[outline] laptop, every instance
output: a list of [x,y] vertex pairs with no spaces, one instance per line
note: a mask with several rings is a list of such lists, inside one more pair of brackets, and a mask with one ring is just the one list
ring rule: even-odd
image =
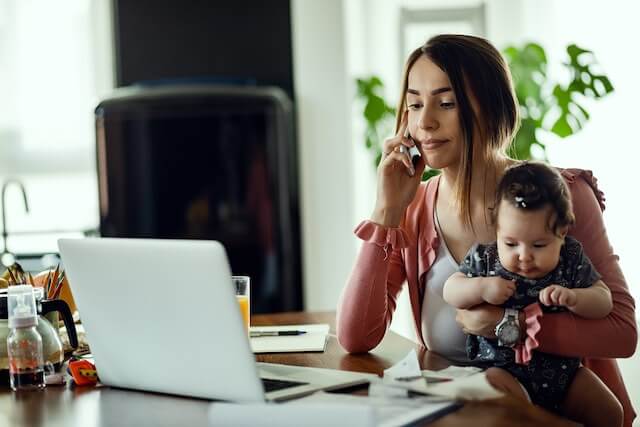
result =
[[102,384],[116,387],[235,402],[279,401],[306,395],[318,390],[332,390],[367,383],[374,375],[353,372],[262,363],[256,363],[231,282],[231,273],[224,247],[217,241],[106,238],[60,239],[58,243],[61,256]]

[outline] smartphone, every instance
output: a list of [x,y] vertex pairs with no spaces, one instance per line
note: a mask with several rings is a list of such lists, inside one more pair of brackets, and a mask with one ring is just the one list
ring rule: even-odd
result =
[[410,147],[408,151],[410,157],[413,165],[415,169],[418,162],[421,157],[421,154],[411,136],[410,135],[409,130],[407,127],[404,134],[404,137],[410,139],[414,142],[414,146]]

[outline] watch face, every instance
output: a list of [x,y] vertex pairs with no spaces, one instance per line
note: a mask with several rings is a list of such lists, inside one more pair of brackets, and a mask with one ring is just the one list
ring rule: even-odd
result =
[[503,345],[512,346],[518,342],[520,333],[519,327],[513,323],[505,323],[498,329],[497,336]]

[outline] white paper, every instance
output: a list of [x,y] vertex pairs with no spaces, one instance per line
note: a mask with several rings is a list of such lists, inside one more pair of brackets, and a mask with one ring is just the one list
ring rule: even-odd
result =
[[249,328],[251,332],[267,332],[293,330],[307,331],[301,335],[288,336],[258,337],[250,338],[251,349],[255,353],[305,352],[321,352],[325,350],[326,342],[329,331],[329,324],[307,324],[305,325],[289,325],[267,326],[257,326]]
[[338,426],[371,427],[376,426],[374,408],[364,404],[343,403],[334,401],[318,402],[301,402],[295,401],[290,404],[249,404],[213,403],[209,409],[209,425],[214,426],[235,426],[243,427],[266,426],[298,427],[303,426],[315,427]]
[[474,400],[481,400],[498,398],[504,395],[501,392],[492,387],[487,380],[485,371],[473,375],[444,382],[428,385],[427,390],[428,393],[453,399]]
[[371,382],[369,390],[369,394],[375,396],[393,395],[395,392],[391,390],[384,390],[382,386],[390,388],[397,388],[407,391],[412,391],[425,394],[427,393],[427,384],[422,375],[419,364],[416,352],[413,348],[402,360],[383,372],[382,385],[375,382]]
[[[416,352],[412,349],[402,360],[384,371],[382,382],[371,382],[368,394],[380,397],[400,395],[409,391],[435,396],[439,396],[450,399],[477,400],[490,399],[500,397],[502,393],[493,388],[488,382],[485,373],[478,367],[458,367],[452,366],[440,371],[420,370]],[[440,379],[449,380],[444,382],[436,381]],[[432,381],[428,382],[430,377]]]
[[453,365],[444,369],[436,371],[430,370],[422,370],[422,374],[428,379],[430,378],[448,380],[462,378],[482,372],[482,369],[477,367],[471,366],[453,366]]
[[[403,426],[430,416],[438,416],[438,413],[457,409],[458,404],[450,400],[444,400],[440,398],[425,397],[413,398],[397,398],[336,394],[322,392],[318,392],[311,395],[292,402],[288,405],[295,405],[301,403],[307,404],[311,402],[321,403],[328,402],[340,402],[344,404],[357,405],[366,405],[374,409],[374,413],[375,425],[382,427],[392,427]],[[351,420],[345,419],[334,425],[352,425]]]
[[409,392],[408,388],[395,387],[381,382],[371,382],[369,385],[368,396],[372,397],[393,398],[409,398]]
[[404,378],[414,378],[422,376],[416,352],[413,348],[402,360],[383,372],[383,378],[386,380],[396,380]]

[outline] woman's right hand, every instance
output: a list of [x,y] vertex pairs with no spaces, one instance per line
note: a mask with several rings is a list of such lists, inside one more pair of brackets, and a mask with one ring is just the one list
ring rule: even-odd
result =
[[[395,136],[389,138],[384,142],[382,156],[377,173],[377,194],[376,205],[371,220],[376,223],[388,227],[398,227],[406,209],[413,199],[421,180],[422,174],[425,168],[424,155],[420,157],[414,169],[408,153],[408,148],[416,144],[409,138],[404,136],[408,125],[407,120],[408,114],[405,110],[401,124]],[[405,147],[403,152],[399,151],[401,146]]]

